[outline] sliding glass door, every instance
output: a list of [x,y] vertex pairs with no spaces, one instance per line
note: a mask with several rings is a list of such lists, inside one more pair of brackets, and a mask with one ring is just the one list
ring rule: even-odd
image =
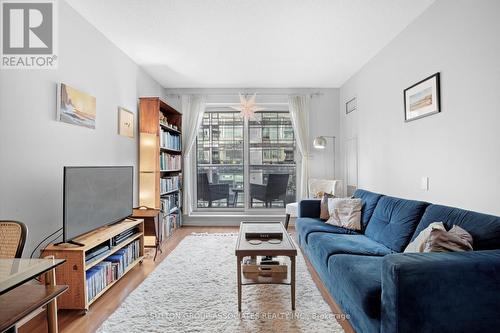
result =
[[244,151],[244,121],[239,112],[206,112],[197,136],[197,208],[244,208],[244,197],[242,193],[236,197],[237,192],[244,187]]
[[296,201],[296,184],[295,139],[289,113],[285,111],[270,111],[258,112],[253,119],[247,120],[242,117],[239,112],[229,111],[211,111],[205,113],[201,128],[199,129],[196,146],[197,150],[196,173],[197,180],[195,209],[218,211],[231,210],[274,209],[283,208],[287,203]]
[[295,142],[292,124],[288,112],[258,112],[254,119],[250,119],[248,124],[249,152],[249,166],[250,208],[284,208],[287,202],[295,202],[296,192]]

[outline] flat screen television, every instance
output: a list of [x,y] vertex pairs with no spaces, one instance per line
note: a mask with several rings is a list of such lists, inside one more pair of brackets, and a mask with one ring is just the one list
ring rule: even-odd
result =
[[133,166],[103,166],[101,167],[64,167],[63,216],[63,242],[69,242],[76,237],[100,227],[118,222],[131,215],[133,207]]

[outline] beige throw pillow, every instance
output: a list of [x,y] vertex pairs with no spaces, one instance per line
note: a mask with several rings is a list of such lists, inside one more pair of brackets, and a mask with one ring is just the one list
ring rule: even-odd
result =
[[472,243],[473,245],[473,238],[467,231],[460,227],[455,224],[449,231],[443,230],[432,230],[430,234],[425,243],[424,247],[423,252],[452,252],[469,251],[473,250]]
[[358,231],[361,230],[361,217],[362,201],[361,199],[341,198],[334,198],[329,200],[329,218],[326,223],[344,228]]
[[424,246],[425,248],[425,243],[429,236],[433,229],[434,230],[442,230],[446,231],[446,230],[442,222],[432,222],[428,227],[421,231],[417,237],[408,245],[404,251],[404,253],[417,252],[423,252]]

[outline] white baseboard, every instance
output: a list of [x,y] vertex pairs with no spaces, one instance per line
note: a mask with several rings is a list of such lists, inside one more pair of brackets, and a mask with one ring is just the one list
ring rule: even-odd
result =
[[[277,215],[229,215],[225,216],[207,215],[196,214],[198,215],[183,216],[183,226],[205,226],[203,227],[211,226],[239,226],[241,221],[256,221],[261,222],[272,221],[285,222],[285,216]],[[290,218],[290,225],[295,225],[295,218]]]

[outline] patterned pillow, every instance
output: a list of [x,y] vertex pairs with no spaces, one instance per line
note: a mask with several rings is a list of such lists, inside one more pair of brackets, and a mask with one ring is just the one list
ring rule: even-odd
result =
[[442,222],[434,222],[430,224],[429,225],[429,226],[420,232],[416,238],[409,244],[408,245],[404,251],[404,253],[414,253],[423,252],[424,247],[426,242],[429,237],[429,236],[433,230],[442,230],[446,231],[446,230]]
[[361,230],[361,219],[362,201],[361,199],[343,198],[335,198],[330,200],[329,214],[330,216],[326,223],[345,228],[358,231]]
[[473,245],[473,238],[468,232],[459,226],[455,225],[447,232],[442,222],[432,222],[428,227],[421,231],[418,235],[407,247],[404,251],[405,253],[412,252],[445,252],[468,251],[473,250],[472,243]]
[[473,239],[471,235],[467,231],[460,227],[455,224],[449,231],[436,229],[437,230],[432,230],[430,234],[425,243],[424,247],[423,252],[449,252],[472,251],[473,249],[472,245]]

